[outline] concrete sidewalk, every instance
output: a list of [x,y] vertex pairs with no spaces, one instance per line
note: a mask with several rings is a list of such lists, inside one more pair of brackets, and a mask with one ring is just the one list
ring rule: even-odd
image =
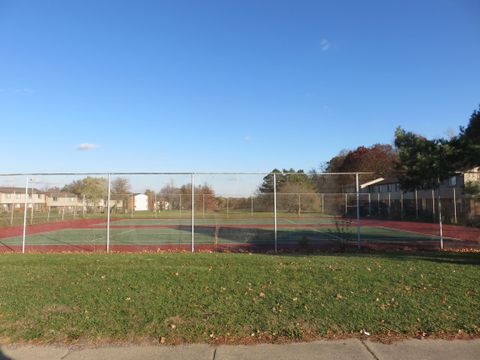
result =
[[217,346],[203,345],[159,346],[74,347],[40,346],[17,346],[13,345],[1,346],[0,355],[0,360],[54,360],[58,359],[75,360],[97,359],[114,360],[138,359],[147,360],[155,359],[168,360],[225,360],[248,359],[260,360],[269,359],[281,360],[300,359],[323,359],[382,360],[388,359],[417,360],[437,360],[450,359],[475,360],[480,359],[480,340],[463,341],[425,340],[410,340],[389,345],[355,339],[339,341],[321,341],[282,345],[272,345],[268,344],[244,346]]

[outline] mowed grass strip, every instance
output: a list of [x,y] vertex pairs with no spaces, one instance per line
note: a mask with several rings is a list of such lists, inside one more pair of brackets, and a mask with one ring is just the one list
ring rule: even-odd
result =
[[192,342],[238,342],[300,340],[337,335],[358,336],[362,330],[378,336],[392,335],[411,336],[422,333],[446,336],[462,332],[476,336],[480,335],[480,253],[435,253],[347,254],[279,255],[257,254],[162,253],[158,254],[0,254],[0,338],[3,343],[24,341],[45,342],[161,341],[167,343]]

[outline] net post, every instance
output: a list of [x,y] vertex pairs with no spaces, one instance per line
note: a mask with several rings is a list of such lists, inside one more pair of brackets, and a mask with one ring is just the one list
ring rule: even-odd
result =
[[22,242],[22,253],[25,253],[26,243],[26,234],[27,218],[28,198],[29,178],[27,175],[26,180],[25,192],[24,207],[23,225]]
[[194,198],[195,194],[195,177],[193,172],[191,175],[191,253],[195,252],[195,234],[194,230],[195,226],[195,202]]
[[400,214],[400,218],[403,219],[404,213],[404,196],[402,190],[400,193],[400,207],[401,205]]
[[298,193],[298,216],[302,215],[301,214],[301,195],[302,194]]
[[372,212],[371,196],[371,194],[369,191],[368,196],[369,215],[371,218]]
[[388,215],[390,218],[391,214],[391,192],[388,192]]
[[359,175],[357,171],[355,178],[356,178],[356,220],[357,240],[357,246],[360,250],[360,200]]
[[277,240],[278,242],[277,233],[277,196],[276,177],[276,173],[273,173],[273,180],[274,200],[274,242],[275,252],[278,252],[278,247]]
[[154,199],[153,208],[154,216],[157,217],[157,193],[158,192],[154,191]]
[[111,175],[109,172],[107,182],[108,180],[107,191],[107,202],[106,206],[107,212],[107,225],[106,244],[106,252],[109,253],[110,249],[110,210],[111,190]]
[[381,216],[380,203],[380,192],[377,192],[377,216]]
[[182,214],[182,195],[180,192],[179,197],[179,206],[180,218]]
[[433,222],[435,222],[436,211],[435,208],[435,191],[436,190],[432,189],[432,208]]
[[415,189],[415,204],[416,218],[418,221],[419,215],[418,198],[418,191],[419,190]]

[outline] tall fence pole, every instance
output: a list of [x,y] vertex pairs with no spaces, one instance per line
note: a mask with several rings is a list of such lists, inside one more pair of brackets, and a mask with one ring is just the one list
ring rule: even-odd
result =
[[111,190],[111,175],[109,172],[108,177],[108,181],[107,208],[107,228],[106,247],[106,252],[109,253],[110,249],[110,210]]
[[253,216],[254,206],[254,201],[253,196],[250,197],[251,201],[251,205],[250,203],[251,207],[250,212],[251,212],[251,216]]
[[454,214],[454,223],[457,223],[457,210],[456,193],[456,189],[457,188],[453,187],[453,198]]
[[357,222],[356,220],[357,240],[357,245],[359,249],[360,247],[360,196],[359,189],[360,191],[359,184],[359,175],[360,174],[356,173],[356,216]]
[[274,196],[274,240],[275,252],[279,251],[278,250],[277,240],[277,194],[276,177],[276,173],[273,173]]
[[432,208],[433,222],[435,222],[436,213],[435,206],[435,192],[433,188],[432,190]]
[[23,226],[22,245],[22,253],[25,253],[26,241],[26,232],[27,218],[28,198],[28,197],[29,177],[27,175],[26,182],[25,191],[24,210]]
[[194,232],[195,226],[195,198],[194,200],[195,192],[195,178],[193,172],[191,175],[191,190],[192,196],[191,201],[192,205],[191,212],[191,251],[194,252],[195,250],[195,230]]

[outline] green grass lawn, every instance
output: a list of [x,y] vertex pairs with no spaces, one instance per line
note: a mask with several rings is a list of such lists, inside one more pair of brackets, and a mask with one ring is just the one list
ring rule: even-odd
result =
[[478,336],[480,332],[480,253],[416,253],[287,255],[183,253],[163,253],[159,254],[26,254],[0,254],[0,338],[2,342],[27,341],[43,342],[84,341],[92,342],[158,340],[163,337],[166,343],[191,342],[237,342],[298,340],[337,335],[356,336],[364,329],[374,336],[398,335],[413,336],[418,332],[446,336],[463,332]]

